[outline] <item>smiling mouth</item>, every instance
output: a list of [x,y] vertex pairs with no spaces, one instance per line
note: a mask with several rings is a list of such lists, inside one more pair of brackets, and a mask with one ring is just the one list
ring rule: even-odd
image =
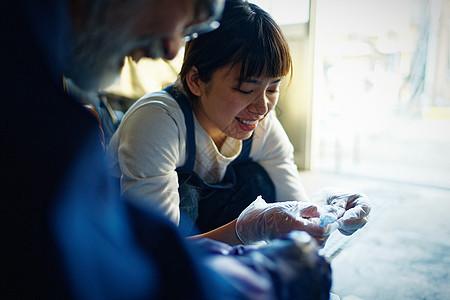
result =
[[239,122],[243,124],[248,126],[255,125],[257,124],[258,120],[256,120],[250,121],[241,119],[237,117],[235,119]]

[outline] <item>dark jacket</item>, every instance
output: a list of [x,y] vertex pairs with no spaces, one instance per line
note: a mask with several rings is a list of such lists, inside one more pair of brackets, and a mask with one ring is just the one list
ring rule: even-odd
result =
[[[103,152],[98,134],[98,121],[63,90],[61,65],[70,29],[63,0],[45,1],[4,1],[1,13],[1,90],[0,109],[1,156],[2,272],[2,295],[7,298],[99,298],[156,298],[175,299],[204,297],[198,283],[196,267],[189,252],[174,226],[158,215],[135,206],[119,198],[118,187],[111,181],[103,161]],[[175,290],[170,283],[175,281],[179,282]]]

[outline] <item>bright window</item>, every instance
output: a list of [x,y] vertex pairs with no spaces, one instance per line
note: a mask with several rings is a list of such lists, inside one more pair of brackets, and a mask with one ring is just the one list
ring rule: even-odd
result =
[[450,10],[449,1],[435,0],[397,0],[319,0],[317,4],[315,80],[313,103],[314,108],[312,168],[317,170],[437,186],[450,188],[450,91],[449,52]]

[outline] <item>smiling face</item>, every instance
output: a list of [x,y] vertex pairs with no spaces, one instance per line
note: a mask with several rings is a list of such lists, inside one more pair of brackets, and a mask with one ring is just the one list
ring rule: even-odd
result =
[[65,75],[73,80],[79,87],[89,90],[94,90],[108,86],[117,78],[121,70],[125,56],[130,56],[137,62],[141,57],[174,59],[183,43],[185,29],[210,17],[205,8],[197,4],[209,2],[196,0],[139,0],[131,1],[119,0],[115,1],[109,0],[86,1],[82,0],[72,0],[72,7],[74,24],[74,33],[72,51],[72,59],[68,62],[64,71]]
[[201,81],[198,77],[198,70],[193,66],[187,77],[187,82],[190,90],[198,97],[194,102],[194,112],[199,122],[219,148],[227,136],[240,140],[248,139],[257,127],[259,122],[275,107],[279,97],[279,89],[282,78],[258,77],[246,79],[239,85],[240,66],[230,69],[230,65],[219,69],[213,74],[211,80],[207,82]]
[[184,58],[177,84],[193,104],[195,115],[202,126],[212,138],[219,148],[227,136],[239,139],[248,139],[259,123],[276,104],[279,96],[279,87],[282,78],[292,73],[292,62],[287,41],[282,33],[281,29],[267,13],[256,5],[243,1],[227,1],[220,22],[220,27],[216,30],[201,36],[186,44]]

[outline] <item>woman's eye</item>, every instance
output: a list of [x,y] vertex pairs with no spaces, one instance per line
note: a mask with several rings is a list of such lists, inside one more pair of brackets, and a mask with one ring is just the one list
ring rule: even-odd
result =
[[241,93],[247,95],[252,93],[253,91],[252,90],[248,91],[247,91],[240,89],[236,89]]

